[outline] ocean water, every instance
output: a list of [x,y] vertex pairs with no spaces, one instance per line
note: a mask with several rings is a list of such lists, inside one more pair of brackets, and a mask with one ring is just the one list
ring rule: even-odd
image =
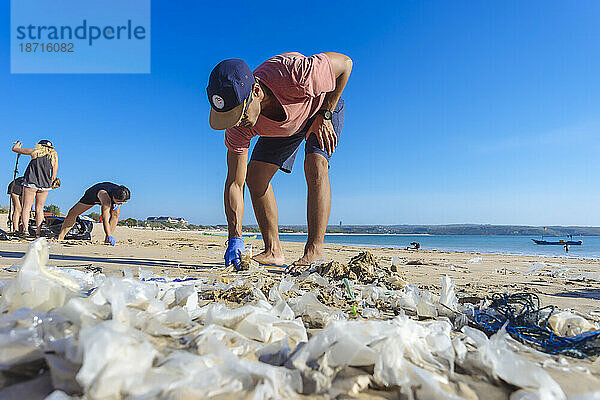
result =
[[[437,250],[502,254],[529,255],[556,256],[578,258],[600,258],[600,236],[573,237],[573,240],[582,240],[583,244],[579,246],[570,246],[567,254],[563,246],[552,246],[536,245],[531,239],[542,239],[538,237],[518,236],[457,235],[381,235],[377,234],[353,235],[341,235],[333,234],[325,236],[325,243],[377,247],[405,248],[413,241],[419,242],[424,250]],[[305,242],[308,236],[299,234],[280,234],[280,240],[291,242]],[[566,237],[543,237],[548,240],[566,240]]]

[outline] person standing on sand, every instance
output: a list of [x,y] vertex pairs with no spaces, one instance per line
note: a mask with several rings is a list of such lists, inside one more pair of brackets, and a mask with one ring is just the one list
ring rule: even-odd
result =
[[[285,260],[278,234],[277,209],[271,179],[278,169],[290,174],[299,146],[306,140],[304,169],[308,190],[307,207],[308,237],[303,256],[290,267],[289,272],[298,272],[323,257],[323,243],[331,206],[331,196],[328,169],[331,156],[337,146],[344,122],[344,102],[341,96],[352,70],[352,60],[343,54],[328,52],[307,57],[297,52],[289,52],[270,58],[252,72],[244,61],[235,59],[224,60],[215,67],[210,75],[207,92],[211,106],[209,124],[215,130],[225,130],[228,169],[224,192],[225,211],[228,222],[229,239],[225,257],[226,266],[233,264],[238,269],[244,247],[242,236],[242,224],[244,208],[243,198],[244,182],[248,185],[254,210],[264,242],[265,250],[253,258],[261,264],[283,265]],[[248,150],[253,136],[259,137],[248,164]]]
[[19,177],[9,183],[7,194],[9,194],[11,198],[11,202],[13,206],[12,215],[11,217],[13,233],[16,233],[20,231],[21,221],[21,198],[23,191],[23,187],[24,177]]
[[130,191],[127,187],[109,182],[103,182],[94,185],[86,190],[82,198],[69,211],[64,221],[60,232],[57,239],[61,242],[75,223],[77,217],[91,208],[95,205],[101,205],[101,212],[102,222],[105,234],[105,243],[116,246],[116,239],[112,236],[116,228],[119,219],[120,211],[120,205],[124,203],[130,199]]
[[29,224],[29,213],[35,201],[36,229],[36,237],[40,237],[41,231],[41,226],[44,220],[44,207],[49,191],[60,186],[60,182],[57,177],[58,165],[58,155],[52,143],[48,140],[41,140],[31,149],[26,149],[22,148],[22,143],[18,141],[13,144],[12,151],[16,153],[31,156],[31,160],[28,165],[24,175],[22,199],[21,225],[19,231],[22,236],[27,236],[26,232]]

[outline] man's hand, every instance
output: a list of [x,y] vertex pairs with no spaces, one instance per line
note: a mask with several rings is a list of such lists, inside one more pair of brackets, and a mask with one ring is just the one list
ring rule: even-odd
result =
[[17,149],[22,147],[22,143],[19,141],[15,141],[17,142],[13,142],[13,149]]
[[225,253],[225,266],[227,267],[233,263],[236,270],[240,269],[241,258],[241,254],[244,249],[244,243],[242,237],[233,237],[228,240],[228,247]]
[[330,155],[334,152],[338,142],[338,139],[333,127],[331,120],[325,120],[322,115],[318,114],[316,117],[310,127],[306,135],[306,139],[309,139],[310,134],[314,133],[318,141],[320,148],[325,151]]
[[106,240],[111,246],[115,246],[116,244],[116,239],[112,236],[107,236]]

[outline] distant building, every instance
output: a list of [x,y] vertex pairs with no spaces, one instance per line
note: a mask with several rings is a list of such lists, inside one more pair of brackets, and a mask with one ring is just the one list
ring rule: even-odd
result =
[[165,216],[161,216],[159,217],[149,217],[147,218],[147,222],[157,222],[174,223],[187,224],[190,222],[188,221],[181,217],[181,218]]

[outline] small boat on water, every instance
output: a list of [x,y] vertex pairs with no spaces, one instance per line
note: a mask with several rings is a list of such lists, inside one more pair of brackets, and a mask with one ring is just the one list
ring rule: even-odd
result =
[[553,241],[530,239],[533,241],[538,245],[558,245],[562,246],[567,245],[569,246],[574,245],[582,245],[582,241],[581,240],[577,241],[568,240],[568,241],[563,240]]

